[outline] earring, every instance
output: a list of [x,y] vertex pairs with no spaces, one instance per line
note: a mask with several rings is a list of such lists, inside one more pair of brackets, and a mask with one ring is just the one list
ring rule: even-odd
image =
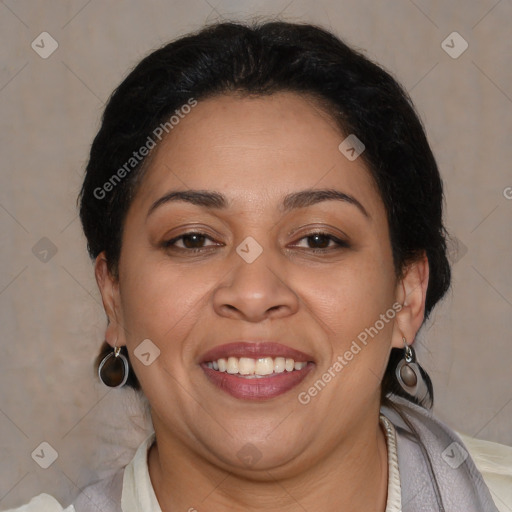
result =
[[395,373],[399,384],[405,392],[414,397],[421,403],[429,396],[429,392],[427,386],[421,373],[419,365],[416,362],[416,358],[414,349],[408,345],[405,337],[403,337],[404,347],[404,355],[397,365]]
[[121,347],[114,346],[113,351],[107,354],[102,360],[98,368],[98,375],[103,384],[112,388],[116,388],[124,386],[129,376],[129,364],[126,356],[121,353]]

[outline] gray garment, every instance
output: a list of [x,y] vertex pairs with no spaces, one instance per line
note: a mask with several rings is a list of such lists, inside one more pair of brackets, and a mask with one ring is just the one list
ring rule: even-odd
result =
[[452,430],[433,417],[431,412],[400,397],[394,395],[390,396],[392,407],[383,407],[382,412],[395,426],[397,433],[397,450],[401,484],[402,512],[498,512],[488,488],[461,440]]
[[[395,426],[397,435],[397,450],[401,484],[402,512],[498,512],[489,491],[473,461],[468,455],[463,443],[455,433],[432,416],[431,412],[393,394],[390,398],[391,406],[384,406],[381,411]],[[76,512],[122,512],[121,505],[122,484],[124,471],[121,470],[110,479],[96,483],[86,488],[74,503]]]

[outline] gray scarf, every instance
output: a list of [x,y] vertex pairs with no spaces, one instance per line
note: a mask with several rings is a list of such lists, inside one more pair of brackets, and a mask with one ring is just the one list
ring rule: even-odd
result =
[[403,512],[498,512],[489,491],[473,461],[468,455],[463,443],[457,435],[449,428],[433,417],[432,412],[395,395],[390,396],[391,407],[382,407],[382,413],[396,426],[398,460],[400,475]]
[[[382,407],[382,413],[395,425],[397,433],[397,447],[402,499],[402,512],[498,512],[487,487],[459,437],[450,429],[432,416],[431,412],[395,395],[389,395],[390,404]],[[74,505],[77,512],[122,512],[121,505],[123,470],[119,470],[112,478],[92,485],[83,490]]]

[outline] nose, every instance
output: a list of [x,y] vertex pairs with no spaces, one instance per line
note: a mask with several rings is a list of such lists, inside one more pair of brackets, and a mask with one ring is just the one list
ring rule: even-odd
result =
[[285,274],[275,260],[272,265],[271,258],[267,256],[269,250],[265,250],[253,263],[247,263],[237,253],[233,253],[232,260],[228,262],[232,269],[214,292],[213,301],[215,312],[221,316],[253,322],[260,322],[268,318],[282,318],[294,314],[298,310],[299,300],[297,295],[285,281]]

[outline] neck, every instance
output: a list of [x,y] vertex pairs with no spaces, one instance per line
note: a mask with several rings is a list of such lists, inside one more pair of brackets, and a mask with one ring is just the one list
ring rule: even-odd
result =
[[261,472],[254,478],[224,470],[208,461],[174,437],[154,417],[154,423],[157,442],[151,448],[148,458],[149,472],[154,490],[163,512],[175,510],[186,510],[204,512],[213,512],[226,510],[302,512],[306,510],[320,510],[327,512],[371,510],[384,512],[386,507],[388,469],[386,440],[377,415],[366,429],[358,428],[354,434],[341,441],[328,455],[313,465],[307,465],[301,470],[292,471],[283,467]]

